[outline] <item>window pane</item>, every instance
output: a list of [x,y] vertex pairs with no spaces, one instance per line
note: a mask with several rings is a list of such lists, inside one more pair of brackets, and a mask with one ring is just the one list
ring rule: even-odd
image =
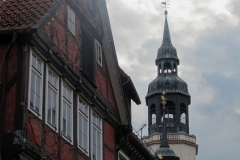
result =
[[37,60],[37,69],[40,73],[41,71],[41,62],[38,58]]
[[67,107],[67,121],[70,122],[71,112],[70,113],[71,108],[68,104]]
[[68,88],[66,91],[67,96],[66,94],[66,98],[70,101],[70,92]]
[[97,146],[100,147],[100,136],[101,134],[98,130],[97,132]]
[[56,112],[53,108],[52,113],[52,123],[55,127],[56,125]]
[[63,117],[66,121],[66,104],[67,103],[63,102]]
[[66,134],[66,121],[67,120],[63,119],[63,131],[62,131],[65,136]]
[[63,96],[66,97],[66,87],[64,85],[63,90]]
[[54,74],[52,76],[52,84],[55,88],[56,86],[56,78]]
[[67,135],[70,139],[71,137],[71,126],[70,122],[67,122]]
[[32,56],[32,67],[33,65],[36,69],[36,58],[33,54]]
[[50,122],[51,122],[51,107],[52,106],[48,105],[48,109],[47,113],[48,111],[47,116],[47,121]]
[[79,137],[78,142],[80,146],[82,146],[81,141],[82,143],[82,138],[81,134],[82,136],[81,128],[82,124],[81,123],[81,116],[79,113],[78,124],[78,135]]
[[31,89],[35,91],[35,74],[32,70],[31,77]]
[[48,86],[48,98],[47,96],[48,100],[48,108],[47,113],[48,111],[47,115],[47,118],[48,122],[51,122],[51,98],[52,100],[51,94],[51,90]]
[[40,96],[36,95],[36,101],[35,110],[38,114],[39,113],[40,105]]
[[48,80],[51,84],[52,82],[52,74],[49,70],[48,72]]
[[36,76],[36,92],[39,96],[40,95],[41,89],[41,78],[38,76]]
[[34,108],[34,100],[35,94],[31,89],[30,102],[30,107]]

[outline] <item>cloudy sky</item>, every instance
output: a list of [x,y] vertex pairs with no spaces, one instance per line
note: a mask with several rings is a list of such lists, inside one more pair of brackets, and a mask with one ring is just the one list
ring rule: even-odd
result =
[[[190,134],[196,135],[199,147],[197,160],[239,160],[240,154],[240,48],[240,0],[170,0],[168,11],[168,20],[172,42],[177,50],[180,61],[179,70],[179,76],[188,83],[188,88],[191,95],[190,116]],[[147,121],[147,109],[145,99],[148,84],[157,76],[157,69],[155,62],[158,48],[161,46],[163,33],[164,21],[163,9],[160,0],[106,0],[116,49],[119,63],[124,70],[132,79],[138,92],[142,102],[139,106],[133,105],[133,124],[134,128],[138,128],[143,121]],[[147,128],[144,128],[144,134],[147,135]]]

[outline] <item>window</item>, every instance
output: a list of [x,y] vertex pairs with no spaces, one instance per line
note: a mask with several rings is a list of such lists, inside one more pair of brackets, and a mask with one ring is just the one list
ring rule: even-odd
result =
[[78,101],[78,147],[81,149],[88,155],[89,149],[88,142],[89,136],[89,106],[85,103],[79,98]]
[[93,111],[92,113],[92,120],[91,118],[92,122],[91,121],[92,129],[92,139],[91,137],[92,143],[91,143],[92,145],[92,159],[95,160],[102,160],[102,121],[100,117],[96,114]]
[[44,63],[37,55],[32,49],[31,51],[30,57],[30,61],[29,84],[29,104],[29,108],[33,113],[39,117],[43,116],[42,115],[42,96],[43,78],[43,67]]
[[71,34],[75,35],[75,14],[73,10],[68,6],[68,29],[73,33]]
[[96,60],[101,67],[102,65],[102,48],[98,41],[96,39],[95,42],[95,46],[96,56]]
[[121,151],[119,151],[118,154],[118,160],[131,160]]
[[57,74],[51,69],[48,67],[47,66],[46,77],[47,84],[46,89],[46,121],[49,126],[56,130],[57,130],[58,122],[58,110],[59,104],[58,106],[59,98],[59,78]]
[[63,83],[62,88],[62,134],[64,138],[65,138],[72,143],[72,121],[73,103],[73,95],[72,97],[73,90],[65,83]]

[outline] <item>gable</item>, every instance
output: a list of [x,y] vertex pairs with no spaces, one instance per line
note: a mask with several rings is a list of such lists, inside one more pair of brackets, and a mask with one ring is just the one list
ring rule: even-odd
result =
[[[93,87],[97,87],[101,95],[109,100],[109,94],[113,92],[114,98],[111,99],[111,104],[116,104],[120,119],[120,123],[131,128],[131,123],[130,112],[128,108],[127,100],[124,94],[123,86],[121,81],[119,68],[109,21],[106,5],[104,0],[92,0],[88,1],[84,0],[80,1],[58,1],[54,2],[53,0],[47,1],[48,0],[38,1],[30,0],[26,2],[10,0],[0,4],[4,12],[9,13],[8,8],[13,11],[14,16],[21,14],[21,10],[25,9],[29,11],[26,13],[32,13],[34,10],[34,18],[28,17],[25,21],[20,16],[21,23],[11,23],[11,21],[0,24],[2,30],[33,28],[37,28],[37,35],[51,50],[55,54],[69,67],[77,71],[82,71],[91,81]],[[90,33],[93,39],[98,41],[102,47],[102,51],[105,58],[103,62],[106,66],[107,70],[97,70],[98,65],[97,65],[96,60],[90,62],[91,67],[86,64],[87,58],[96,59],[95,50],[88,51],[82,46],[85,42],[83,31],[84,25]],[[75,33],[71,32],[68,28],[66,15],[67,11],[67,5],[69,5],[76,15],[75,27]],[[104,77],[104,84],[102,80],[98,87],[95,78]],[[91,55],[87,53],[91,51]]]

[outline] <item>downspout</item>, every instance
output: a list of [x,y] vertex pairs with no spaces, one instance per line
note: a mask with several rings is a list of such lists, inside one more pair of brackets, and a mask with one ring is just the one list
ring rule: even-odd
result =
[[5,98],[7,75],[7,61],[8,57],[11,52],[12,49],[16,42],[17,37],[17,33],[15,31],[13,34],[12,40],[6,52],[3,57],[2,66],[3,67],[2,70],[2,83],[1,87],[2,86],[1,98],[0,115],[0,160],[2,160],[2,148],[3,144],[2,146],[3,139],[4,125],[5,109]]

